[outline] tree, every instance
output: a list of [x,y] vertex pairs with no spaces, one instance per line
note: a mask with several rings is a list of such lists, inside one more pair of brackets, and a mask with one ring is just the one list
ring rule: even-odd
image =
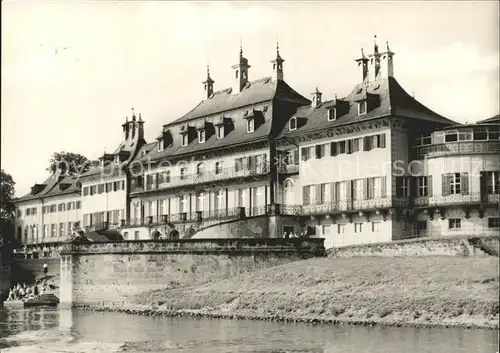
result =
[[9,252],[14,238],[14,232],[15,228],[14,226],[15,206],[13,201],[15,190],[15,183],[12,177],[1,168],[0,181],[0,248],[2,253]]
[[99,161],[95,160],[90,160],[84,156],[77,153],[67,152],[55,152],[51,157],[49,161],[49,166],[46,170],[52,173],[56,172],[58,168],[62,168],[68,175],[73,176],[78,176],[99,165]]

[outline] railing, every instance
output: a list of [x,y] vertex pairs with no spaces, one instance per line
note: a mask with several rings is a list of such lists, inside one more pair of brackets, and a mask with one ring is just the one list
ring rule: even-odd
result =
[[480,203],[495,204],[499,204],[500,198],[500,194],[490,194],[472,193],[467,194],[457,194],[442,196],[420,197],[414,198],[413,205],[418,207],[427,206],[440,206],[457,205],[476,204]]
[[358,199],[341,200],[327,203],[306,205],[288,205],[284,204],[280,205],[280,212],[284,215],[307,215],[320,214],[339,213],[347,211],[356,211],[373,210],[394,207],[407,207],[409,203],[407,198],[375,198],[373,199],[356,200]]
[[284,164],[284,163],[280,166],[279,171],[279,173],[284,174],[289,174],[298,173],[299,171],[299,164]]
[[198,174],[189,174],[181,176],[170,177],[168,180],[161,183],[146,184],[143,186],[136,186],[131,190],[134,192],[160,190],[175,187],[216,181],[242,177],[246,177],[267,174],[269,170],[268,165],[264,163],[264,164],[247,169],[237,169],[234,167],[222,169],[218,171],[203,172]]
[[484,153],[496,153],[500,152],[500,141],[493,140],[489,141],[465,141],[453,142],[424,146],[415,147],[417,157],[435,157],[449,155]]
[[161,224],[189,222],[207,220],[224,220],[228,219],[239,218],[245,215],[245,207],[234,207],[236,208],[231,208],[216,210],[188,212],[165,215],[148,216],[143,218],[132,218],[129,222],[125,222],[121,225],[124,227],[145,226],[149,226]]

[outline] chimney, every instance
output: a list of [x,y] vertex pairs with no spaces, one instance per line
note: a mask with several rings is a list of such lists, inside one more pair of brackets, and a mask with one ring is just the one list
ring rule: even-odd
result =
[[322,94],[318,89],[316,86],[315,92],[312,93],[312,107],[316,108],[317,107],[322,103],[322,98],[321,100]]

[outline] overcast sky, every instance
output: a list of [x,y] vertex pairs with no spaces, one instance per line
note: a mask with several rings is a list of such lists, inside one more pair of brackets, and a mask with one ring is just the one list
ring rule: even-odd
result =
[[36,182],[42,182],[47,176],[46,168],[51,154],[57,151],[72,151],[96,160],[105,151],[112,152],[122,139],[121,125],[133,107],[143,115],[146,137],[149,142],[159,135],[162,125],[185,114],[202,99],[206,66],[209,62],[216,91],[230,86],[232,77],[231,65],[237,62],[241,36],[245,55],[251,66],[249,76],[251,80],[271,75],[276,42],[279,37],[281,55],[284,59],[285,80],[307,98],[317,85],[326,99],[347,94],[359,80],[355,59],[362,44],[371,53],[374,31],[378,36],[380,47],[387,40],[394,53],[395,77],[406,90],[431,109],[449,118],[463,122],[487,118],[498,113],[499,75],[498,1],[470,2],[371,2],[233,3],[115,2],[45,3],[2,1],[2,48],[1,165],[16,181],[16,196],[22,196]]

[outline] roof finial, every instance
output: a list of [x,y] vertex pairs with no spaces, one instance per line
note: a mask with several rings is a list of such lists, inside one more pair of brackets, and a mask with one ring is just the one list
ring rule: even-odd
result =
[[135,121],[136,120],[136,116],[135,113],[134,108],[131,108],[132,112],[132,121]]
[[377,40],[377,36],[374,32],[374,53],[378,53],[378,47]]
[[244,56],[243,55],[242,42],[242,37],[240,37],[240,57]]
[[388,41],[386,41],[386,50],[387,52],[391,52],[391,50],[390,50]]
[[276,46],[277,54],[279,57],[279,38],[277,37],[276,42]]
[[141,113],[139,113],[139,122],[142,122],[143,121],[141,115]]

